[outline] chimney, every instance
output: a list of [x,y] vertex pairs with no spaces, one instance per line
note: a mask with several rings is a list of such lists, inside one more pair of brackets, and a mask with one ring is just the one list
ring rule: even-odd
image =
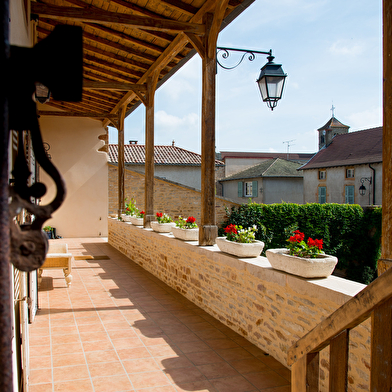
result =
[[175,145],[175,140],[173,140],[172,143],[172,147],[176,146]]
[[138,143],[138,141],[136,140],[131,140],[130,139],[129,144],[132,144],[137,145]]

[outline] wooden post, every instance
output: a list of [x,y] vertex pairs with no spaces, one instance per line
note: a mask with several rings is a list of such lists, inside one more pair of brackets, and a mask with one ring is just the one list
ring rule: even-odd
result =
[[124,192],[125,188],[124,181],[124,175],[125,171],[124,164],[124,123],[125,117],[126,105],[124,105],[119,112],[118,122],[117,126],[118,132],[118,217],[121,217],[121,213],[123,213],[124,209]]
[[151,226],[150,222],[155,220],[154,213],[154,107],[155,91],[159,76],[159,72],[155,72],[147,78],[147,88],[145,104],[146,106],[146,115],[145,146],[146,151],[145,154],[145,206],[144,227],[149,227]]
[[392,2],[384,0],[383,3],[383,172],[382,195],[382,251],[381,258],[378,263],[378,271],[379,275],[392,265],[392,174],[392,104],[392,82],[391,78],[392,70]]
[[[0,90],[0,114],[1,118],[0,133],[0,245],[0,334],[0,390],[6,392],[13,392],[13,386],[11,338],[11,279],[10,256],[10,230],[8,198],[8,181],[9,177],[8,164],[8,148],[9,134],[8,111],[8,101],[5,87]],[[7,77],[6,66],[10,54],[9,37],[9,25],[10,17],[8,0],[3,0],[0,5],[0,34],[1,48],[0,53],[1,57],[0,62],[1,76],[4,86]]]
[[[213,18],[213,14],[207,13],[204,17],[203,21],[206,26],[206,32],[204,44],[205,50],[202,60],[202,116],[201,171],[201,222],[199,230],[199,245],[214,245],[218,230],[216,225],[215,208],[215,105],[216,83],[216,40],[210,34]],[[211,46],[213,50],[208,50]]]

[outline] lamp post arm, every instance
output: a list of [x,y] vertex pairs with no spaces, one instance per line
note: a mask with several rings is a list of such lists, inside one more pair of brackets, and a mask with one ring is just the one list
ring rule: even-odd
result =
[[[233,69],[240,65],[246,56],[247,55],[249,55],[248,58],[249,61],[253,61],[255,58],[257,53],[258,54],[268,55],[268,60],[271,61],[275,58],[272,55],[272,50],[268,51],[269,52],[263,51],[261,51],[242,49],[223,47],[217,47],[217,64],[221,67],[225,69]],[[224,66],[219,60],[218,56],[221,52],[221,57],[225,60],[229,58],[230,54],[230,52],[236,52],[243,53],[243,54],[239,61],[233,66],[227,67],[229,66]]]

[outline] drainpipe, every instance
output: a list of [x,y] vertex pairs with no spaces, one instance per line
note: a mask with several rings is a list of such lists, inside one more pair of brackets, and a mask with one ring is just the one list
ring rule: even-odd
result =
[[376,204],[375,201],[375,179],[376,181],[375,174],[375,169],[370,165],[372,164],[369,164],[369,168],[373,171],[372,189],[373,193],[373,203],[371,204],[375,205]]

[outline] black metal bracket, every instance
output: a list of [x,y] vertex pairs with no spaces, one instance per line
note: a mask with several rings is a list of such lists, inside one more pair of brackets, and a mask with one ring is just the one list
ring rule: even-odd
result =
[[[217,64],[221,67],[228,70],[233,69],[239,66],[243,62],[244,58],[248,55],[248,61],[252,61],[256,58],[256,54],[268,55],[268,58],[271,62],[274,58],[272,55],[272,50],[267,52],[263,51],[250,50],[244,49],[230,48],[224,47],[217,47]],[[243,53],[239,61],[235,65],[231,66],[226,66],[222,64],[219,60],[219,58],[226,60],[230,57],[230,52],[236,52]]]

